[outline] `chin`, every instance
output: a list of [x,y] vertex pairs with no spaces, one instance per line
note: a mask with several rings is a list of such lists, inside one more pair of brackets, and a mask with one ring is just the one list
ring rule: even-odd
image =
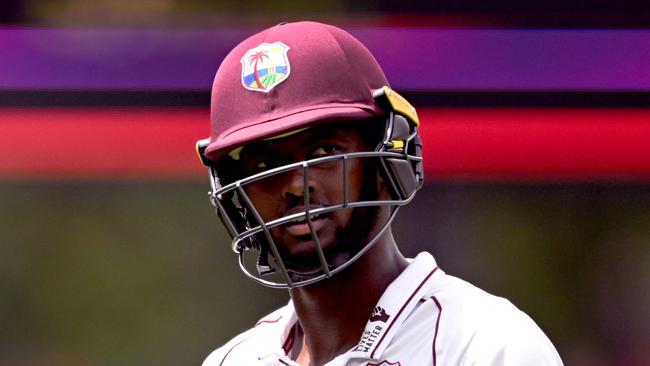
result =
[[[295,281],[305,280],[324,273],[322,265],[318,259],[317,254],[309,257],[303,258],[303,262],[285,262],[285,266],[290,273],[290,277]],[[337,268],[349,259],[348,253],[340,253],[334,258],[328,258],[327,262],[330,270]]]
[[[316,248],[316,244],[311,235],[310,234],[299,237],[294,236],[287,238],[274,238],[278,246],[279,252],[288,270],[301,273],[310,274],[322,271],[322,266]],[[344,249],[344,245],[337,237],[336,232],[320,232],[318,238],[330,268],[335,267],[346,260],[341,257],[349,258],[349,253]]]

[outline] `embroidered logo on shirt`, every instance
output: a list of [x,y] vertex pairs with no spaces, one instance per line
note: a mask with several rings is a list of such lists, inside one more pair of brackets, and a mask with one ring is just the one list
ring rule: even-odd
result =
[[394,363],[387,361],[382,361],[379,363],[369,363],[365,366],[401,366],[401,364],[399,361],[395,363]]
[[268,92],[277,85],[287,79],[290,73],[290,66],[287,54],[289,47],[281,42],[276,42],[272,43],[263,43],[256,47],[248,50],[241,59],[242,67],[242,83],[245,88],[249,90],[263,92]]
[[[375,324],[373,328],[366,328],[363,333],[359,343],[355,349],[355,351],[365,352],[369,352],[375,344],[385,327],[385,324]],[[376,306],[373,311],[369,319],[370,322],[377,322],[386,323],[390,317],[382,307]]]
[[369,319],[371,322],[380,321],[385,323],[390,317],[382,307],[378,306],[373,309],[373,313],[371,315]]

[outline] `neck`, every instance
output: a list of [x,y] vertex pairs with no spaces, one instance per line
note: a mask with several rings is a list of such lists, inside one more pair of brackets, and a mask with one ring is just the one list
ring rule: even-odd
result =
[[290,290],[290,292],[301,327],[304,332],[310,358],[310,365],[321,365],[352,348],[358,343],[366,323],[373,309],[386,288],[407,266],[407,262],[396,247],[390,228],[373,247],[353,264],[333,277],[314,284]]

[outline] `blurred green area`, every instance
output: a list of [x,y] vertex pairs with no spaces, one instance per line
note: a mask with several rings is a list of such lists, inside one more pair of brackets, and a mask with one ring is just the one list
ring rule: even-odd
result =
[[[241,275],[225,234],[206,198],[207,184],[197,182],[6,182],[0,183],[0,365],[198,365],[208,353],[289,299],[285,291],[262,288]],[[567,365],[585,364],[594,356],[603,364],[619,364],[650,346],[650,321],[646,315],[650,304],[650,209],[650,186],[629,184],[486,184],[440,183],[426,185],[411,205],[403,209],[393,227],[404,253],[411,256],[424,249],[434,253],[442,269],[506,298],[531,315],[557,345]]]
[[203,184],[84,183],[5,183],[0,186],[0,216],[2,232],[0,251],[0,323],[0,365],[53,365],[52,360],[61,360],[60,365],[196,365],[210,350],[247,326],[270,309],[286,302],[285,294],[257,287],[240,274],[223,232],[207,201],[206,188]]
[[[631,359],[650,356],[643,350],[650,346],[650,319],[645,314],[650,305],[650,186],[644,184],[584,183],[578,184],[479,184],[430,186],[417,198],[420,208],[430,207],[428,216],[430,225],[419,224],[417,219],[401,221],[397,233],[406,237],[409,242],[421,242],[424,236],[447,273],[458,275],[492,293],[506,297],[536,320],[558,347],[567,365],[592,365],[591,358],[599,359],[597,365],[646,364],[650,358],[640,363]],[[418,250],[427,248],[418,244]]]

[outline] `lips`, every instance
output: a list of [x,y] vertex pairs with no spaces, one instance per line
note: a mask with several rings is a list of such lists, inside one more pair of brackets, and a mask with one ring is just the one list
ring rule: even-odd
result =
[[[286,230],[292,235],[297,236],[302,236],[312,233],[308,223],[306,221],[290,224],[286,226]],[[321,228],[325,226],[327,218],[325,217],[320,217],[322,218],[312,219],[312,227],[315,232],[319,231]]]
[[[285,228],[288,233],[294,236],[304,236],[310,234],[311,232],[306,216],[302,216],[294,221],[285,225]],[[328,214],[312,215],[311,222],[314,231],[317,232],[325,226],[328,219]],[[285,212],[285,216],[287,216],[299,213],[305,213],[305,207],[295,207]],[[324,206],[316,205],[310,206],[310,210],[321,208]]]

